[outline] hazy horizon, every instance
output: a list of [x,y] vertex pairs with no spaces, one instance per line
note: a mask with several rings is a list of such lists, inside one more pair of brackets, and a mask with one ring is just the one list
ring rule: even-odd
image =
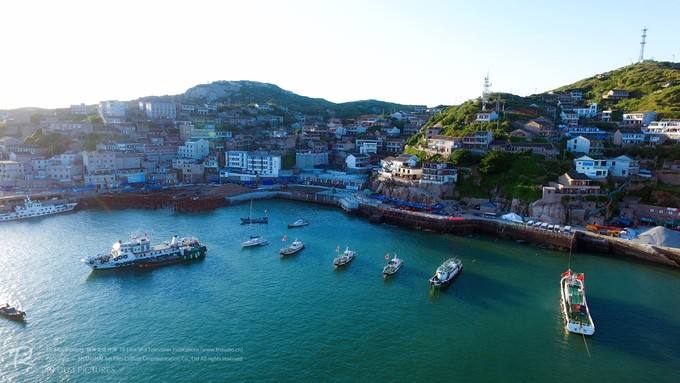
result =
[[192,86],[216,81],[240,79],[271,83],[298,94],[339,103],[370,98],[403,104],[450,105],[479,96],[485,74],[489,71],[493,90],[523,95],[546,91],[599,73],[625,66],[637,60],[641,28],[649,27],[645,58],[671,62],[680,51],[674,32],[674,17],[680,10],[680,3],[665,1],[649,4],[635,1],[571,2],[567,4],[536,4],[532,2],[463,4],[435,1],[426,2],[398,1],[323,3],[301,0],[285,2],[225,3],[173,1],[136,3],[129,1],[117,2],[115,7],[101,7],[85,1],[52,2],[31,0],[2,6],[8,18],[0,26],[0,33],[10,37],[3,44],[7,57],[0,72],[0,110],[27,107],[52,108],[111,99],[129,100],[144,96],[180,94]]

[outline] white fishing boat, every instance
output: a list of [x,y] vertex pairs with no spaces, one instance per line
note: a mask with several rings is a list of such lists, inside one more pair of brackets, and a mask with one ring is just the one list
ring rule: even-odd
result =
[[303,219],[299,219],[294,222],[289,224],[288,223],[288,228],[292,228],[301,227],[309,225],[309,222]]
[[303,242],[298,240],[299,239],[295,239],[290,245],[280,250],[280,255],[283,256],[292,255],[297,253],[302,250],[305,246]]
[[77,203],[44,204],[39,201],[31,200],[30,197],[26,197],[23,204],[15,207],[13,211],[0,214],[0,222],[33,218],[63,213],[74,210],[77,205]]
[[402,266],[403,264],[403,260],[397,257],[397,256],[396,252],[391,260],[388,253],[385,258],[389,261],[388,262],[383,269],[383,274],[387,276],[396,274]]
[[590,314],[585,295],[584,278],[584,273],[574,273],[568,268],[563,274],[560,282],[561,292],[561,301],[565,322],[565,326],[566,330],[572,333],[587,335],[593,335],[595,331],[595,327]]
[[447,284],[451,282],[454,277],[462,270],[463,266],[461,260],[457,258],[448,258],[442,265],[438,267],[435,274],[429,281],[430,285],[434,287],[439,287]]
[[[250,235],[250,237],[246,240],[241,243],[242,247],[246,248],[250,247],[263,246],[268,244],[268,241],[260,235]],[[251,199],[249,215],[247,221],[249,230],[252,230],[252,226],[253,220],[251,219],[252,213],[252,201]]]
[[241,245],[243,247],[248,247],[263,246],[268,244],[268,241],[264,238],[260,236],[256,235],[252,235],[247,240],[242,242]]
[[[338,268],[346,265],[352,261],[355,257],[356,256],[356,252],[351,250],[347,247],[345,251],[342,254],[335,257],[333,263],[335,268]],[[338,250],[335,251],[339,251],[339,248]]]

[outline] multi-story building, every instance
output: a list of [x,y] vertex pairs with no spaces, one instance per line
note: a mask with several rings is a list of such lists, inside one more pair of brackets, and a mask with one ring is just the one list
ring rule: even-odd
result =
[[498,114],[494,111],[483,111],[476,114],[475,122],[489,122],[494,121],[498,119]]
[[147,118],[154,120],[162,119],[165,120],[174,120],[176,117],[176,105],[170,102],[152,101],[148,101],[144,103],[144,111]]
[[646,126],[656,119],[657,113],[653,111],[646,111],[642,112],[631,112],[623,114],[623,124],[634,124]]
[[370,159],[368,155],[359,153],[360,154],[350,154],[346,157],[345,161],[346,167],[348,171],[361,171],[368,170],[370,165],[369,160]]
[[362,154],[376,154],[383,151],[383,139],[356,139],[356,149]]
[[567,151],[574,153],[580,153],[588,155],[595,155],[595,156],[603,154],[604,150],[604,144],[601,140],[590,139],[580,135],[567,141],[566,146]]
[[625,127],[621,127],[615,131],[612,135],[612,143],[617,146],[636,145],[644,143],[645,139],[645,135],[639,128],[633,127],[629,128]]
[[196,140],[190,140],[186,141],[184,145],[178,147],[178,156],[182,158],[186,158],[191,159],[195,161],[200,161],[207,157],[209,153],[209,141],[202,139]]
[[680,120],[664,119],[660,121],[654,121],[649,124],[644,130],[644,134],[655,135],[662,135],[667,137],[668,139],[676,141],[680,141]]
[[91,105],[86,105],[82,103],[80,104],[74,104],[70,106],[70,113],[73,115],[88,115],[92,113],[96,112],[97,108],[95,106]]
[[264,177],[278,177],[282,164],[280,155],[273,155],[264,151],[227,151],[225,154],[226,168],[234,170],[242,173]]
[[100,116],[105,122],[110,123],[116,123],[123,122],[126,115],[126,103],[121,101],[111,100],[107,101],[101,101],[98,106],[98,111]]
[[449,155],[456,149],[462,148],[463,142],[462,138],[458,137],[439,136],[435,136],[427,140],[427,151],[433,154],[441,154],[447,156]]
[[299,169],[311,169],[317,166],[321,166],[328,165],[329,161],[329,155],[328,151],[300,151],[296,152],[296,156],[295,167]]
[[25,164],[20,162],[14,161],[6,161],[0,161],[0,185],[7,186],[15,186],[17,182],[21,181],[26,179],[27,174],[27,170],[25,168]]
[[639,171],[639,162],[624,155],[615,158],[607,159],[596,159],[586,156],[580,157],[574,160],[576,172],[583,174],[592,179],[600,179],[607,178],[608,174],[614,177],[624,177],[624,178],[637,175]]
[[422,167],[422,175],[420,179],[420,184],[448,184],[457,182],[457,169],[450,169],[446,163],[424,163]]
[[462,146],[463,148],[472,152],[480,153],[484,153],[488,150],[491,143],[493,139],[493,135],[491,131],[477,131],[473,133],[463,137]]

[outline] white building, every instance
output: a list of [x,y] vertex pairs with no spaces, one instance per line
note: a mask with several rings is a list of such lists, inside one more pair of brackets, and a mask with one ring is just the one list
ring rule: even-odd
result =
[[359,151],[359,153],[364,154],[376,154],[382,150],[382,143],[383,143],[381,139],[356,139],[356,147]]
[[623,155],[612,159],[608,159],[607,162],[610,174],[615,177],[627,177],[638,174],[639,170],[639,162],[628,157],[628,156]]
[[666,119],[659,121],[654,121],[649,124],[644,131],[645,134],[659,135],[663,135],[667,137],[672,140],[680,141],[680,120],[673,120]]
[[583,156],[574,160],[576,172],[586,175],[589,179],[604,179],[610,174],[615,177],[629,177],[638,174],[639,170],[639,162],[624,155],[611,159],[594,159],[587,156]]
[[367,170],[369,166],[369,157],[364,154],[351,154],[346,157],[345,161],[347,169],[355,171],[360,170]]
[[567,141],[566,149],[570,152],[575,153],[583,153],[588,154],[590,150],[590,140],[582,136],[578,136]]
[[86,105],[82,103],[80,104],[76,104],[70,105],[70,111],[72,115],[88,115],[96,111],[96,107],[95,107],[91,105]]
[[486,112],[488,111],[483,111],[476,114],[476,118],[475,121],[478,122],[489,122],[494,121],[498,119],[498,114],[494,111]]
[[463,141],[462,138],[457,137],[439,136],[435,136],[427,140],[427,150],[431,153],[447,155],[450,155],[455,149],[462,148]]
[[144,110],[147,118],[155,120],[158,119],[163,119],[174,120],[176,117],[176,104],[168,102],[150,101],[144,102]]
[[300,151],[296,152],[295,168],[302,169],[311,169],[317,166],[329,165],[329,158],[328,151],[319,151],[317,152],[309,150],[310,151]]
[[243,173],[265,177],[278,177],[282,164],[280,155],[272,155],[266,152],[260,151],[255,151],[251,152],[245,151],[228,151],[225,153],[226,165],[227,169],[233,169]]
[[103,101],[99,103],[98,110],[100,116],[105,122],[109,122],[113,119],[114,120],[123,119],[126,115],[126,103],[121,101],[111,100],[109,101]]
[[574,160],[576,172],[586,175],[589,179],[602,179],[608,176],[609,169],[607,164],[607,160],[597,160],[587,156],[583,156]]
[[200,161],[207,157],[209,153],[209,141],[202,139],[192,140],[186,141],[184,145],[178,147],[178,156],[182,158],[192,159],[196,161]]
[[640,124],[644,126],[648,125],[656,119],[657,113],[653,111],[647,111],[643,112],[632,112],[623,114],[623,124]]
[[592,103],[587,107],[582,107],[584,108],[579,107],[573,108],[573,112],[580,118],[595,118],[597,115],[597,103]]
[[437,184],[439,185],[457,183],[457,169],[450,169],[446,163],[424,163],[422,169],[422,176],[419,182],[421,184]]

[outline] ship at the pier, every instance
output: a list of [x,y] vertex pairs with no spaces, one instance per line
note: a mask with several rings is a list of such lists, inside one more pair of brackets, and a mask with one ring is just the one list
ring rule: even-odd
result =
[[0,222],[19,220],[51,215],[58,214],[74,210],[78,203],[69,203],[43,204],[42,202],[33,200],[28,197],[26,197],[23,204],[16,206],[13,211],[0,214]]

